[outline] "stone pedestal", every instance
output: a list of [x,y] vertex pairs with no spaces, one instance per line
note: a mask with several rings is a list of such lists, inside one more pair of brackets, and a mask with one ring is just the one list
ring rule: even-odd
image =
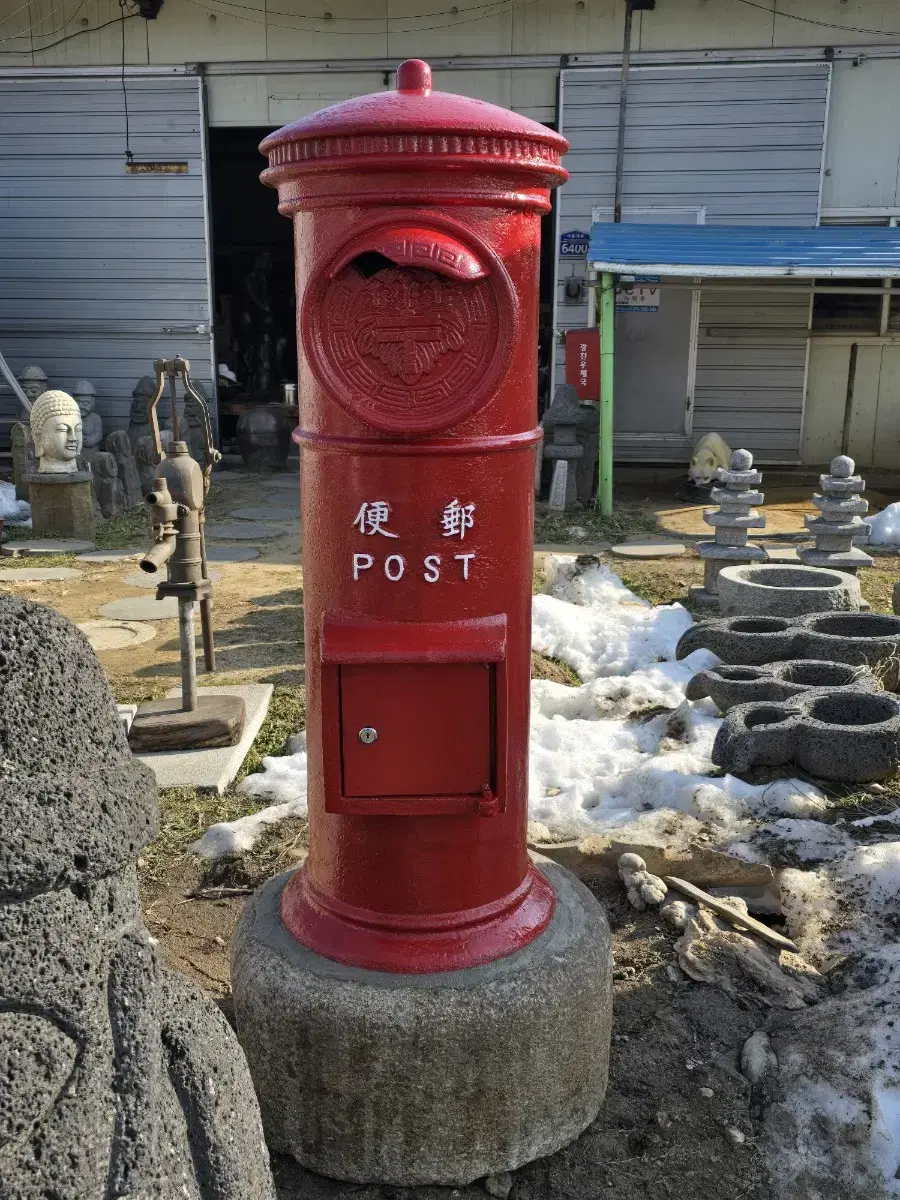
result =
[[[544,419],[545,427],[552,428],[552,440],[544,442],[543,457],[556,462],[551,489],[549,503],[550,509],[561,510],[570,507],[578,499],[576,464],[584,455],[584,448],[579,443],[576,435],[578,423],[581,415],[576,390],[573,385],[561,385],[557,389],[550,407]],[[566,464],[566,469],[562,470],[562,464]]]
[[32,526],[35,538],[61,538],[93,541],[95,525],[91,473],[86,471],[59,474],[37,472],[29,474],[27,478],[32,515]]
[[[575,429],[576,442],[582,448],[582,453],[570,467],[570,471],[574,471],[577,500],[584,505],[590,502],[596,480],[597,461],[599,452],[599,443],[598,439],[600,418],[598,405],[577,401],[578,411],[578,419]],[[552,406],[547,411],[541,421],[547,441],[551,440],[554,430],[555,424]],[[536,486],[536,495],[540,490],[540,474]],[[560,385],[560,387],[571,387],[574,385]]]
[[805,547],[798,550],[801,561],[808,566],[832,568],[855,575],[860,567],[872,565],[874,559],[853,543],[868,541],[870,534],[869,526],[861,519],[868,511],[869,503],[860,496],[865,489],[865,481],[855,473],[855,464],[852,458],[842,455],[831,460],[830,473],[819,476],[823,494],[815,494],[812,502],[822,515],[805,518],[806,527],[815,535],[815,547]]
[[704,562],[704,586],[690,589],[690,598],[694,603],[713,608],[719,608],[718,577],[722,568],[766,561],[765,549],[747,542],[748,530],[765,528],[765,519],[753,507],[764,502],[764,495],[756,489],[762,478],[761,473],[753,468],[753,459],[749,451],[741,449],[732,452],[729,469],[720,468],[718,474],[719,486],[712,489],[711,497],[720,507],[704,511],[704,521],[716,531],[714,540],[697,544],[697,550]]
[[233,946],[232,981],[239,1037],[251,1066],[270,1148],[292,1155],[307,1168],[339,1179],[400,1185],[463,1185],[555,1152],[578,1136],[596,1116],[606,1090],[611,1020],[611,956],[608,926],[601,906],[580,882],[554,863],[540,863],[557,896],[556,912],[548,928],[525,949],[481,967],[426,975],[395,975],[346,966],[311,953],[288,933],[281,920],[280,899],[288,874],[272,880],[250,899],[240,919]]

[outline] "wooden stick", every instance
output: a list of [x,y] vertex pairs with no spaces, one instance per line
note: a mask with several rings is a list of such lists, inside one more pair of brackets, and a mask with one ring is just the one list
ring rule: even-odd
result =
[[724,901],[717,898],[688,882],[677,877],[665,876],[664,881],[672,888],[706,907],[734,925],[741,925],[772,945],[799,954],[798,947],[794,942],[752,917],[738,912]]

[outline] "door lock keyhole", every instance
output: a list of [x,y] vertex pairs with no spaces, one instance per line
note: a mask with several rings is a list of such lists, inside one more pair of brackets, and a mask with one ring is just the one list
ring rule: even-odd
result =
[[364,745],[371,745],[377,740],[378,736],[377,729],[367,726],[360,729],[358,733],[359,741]]

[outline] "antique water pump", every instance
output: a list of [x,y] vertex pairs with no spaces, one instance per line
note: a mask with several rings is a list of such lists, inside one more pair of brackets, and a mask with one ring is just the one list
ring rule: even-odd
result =
[[[182,682],[181,703],[171,699],[142,703],[132,725],[129,740],[135,751],[197,749],[233,745],[239,740],[245,720],[245,705],[239,697],[198,697],[194,616],[194,605],[199,604],[206,671],[215,671],[215,652],[211,616],[212,585],[208,573],[204,535],[205,507],[212,468],[222,457],[213,444],[208,410],[205,401],[191,381],[189,361],[179,356],[155,361],[156,391],[147,408],[159,465],[152,490],[145,498],[153,519],[154,545],[140,561],[140,568],[153,576],[166,567],[166,579],[157,585],[156,598],[176,597],[178,603]],[[206,446],[202,468],[190,455],[187,443],[181,439],[175,383],[180,376],[185,392],[202,415]],[[172,436],[163,441],[158,422],[157,407],[167,384],[171,403]]]

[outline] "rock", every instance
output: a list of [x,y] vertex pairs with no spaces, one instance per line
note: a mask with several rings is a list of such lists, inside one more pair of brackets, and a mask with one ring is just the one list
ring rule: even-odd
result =
[[698,886],[766,886],[775,878],[772,868],[763,863],[753,863],[718,851],[695,847],[683,850],[659,845],[629,843],[609,837],[594,835],[578,841],[547,842],[535,841],[529,836],[529,844],[541,853],[587,880],[597,877],[619,879],[619,863],[623,855],[632,853],[639,857],[649,872],[657,876],[676,875]]
[[744,1133],[735,1127],[730,1127],[725,1130],[727,1139],[734,1145],[743,1145],[746,1141],[746,1137]]
[[699,1093],[703,1098],[710,1099],[714,1098],[714,1090],[710,1088],[704,1087],[699,1089]]
[[664,902],[660,907],[660,916],[668,923],[677,929],[684,930],[690,919],[696,912],[696,906],[692,905],[686,901],[678,899],[672,899]]
[[626,853],[621,856],[618,863],[619,875],[626,888],[629,902],[640,911],[648,906],[660,904],[665,897],[667,888],[662,879],[646,871],[644,861],[638,854]]
[[616,557],[639,560],[678,557],[683,556],[686,550],[686,545],[660,538],[646,537],[648,538],[635,539],[612,546],[611,553]]
[[675,945],[680,967],[692,979],[721,988],[727,995],[745,1002],[757,1001],[776,1008],[801,1009],[818,1001],[822,990],[811,980],[798,979],[781,969],[778,960],[750,938],[717,920],[712,913],[701,907],[689,921],[684,934]]
[[232,1032],[217,1007],[163,962],[141,916],[134,866],[137,855],[155,836],[159,820],[152,774],[131,756],[107,681],[86,639],[55,610],[6,596],[0,599],[0,743],[4,747],[0,775],[0,998],[0,1061],[16,1067],[3,1069],[0,1105],[4,1197],[166,1197],[275,1200],[261,1123],[246,1064]]
[[307,736],[305,730],[288,737],[285,748],[285,755],[292,755],[304,752],[307,747]]
[[740,1064],[741,1071],[745,1078],[753,1085],[759,1084],[768,1073],[777,1070],[778,1061],[771,1044],[768,1034],[762,1030],[757,1030],[746,1040],[741,1051]]
[[488,1195],[504,1200],[509,1196],[514,1182],[512,1174],[508,1172],[503,1172],[495,1175],[487,1176],[483,1182],[484,1189]]

